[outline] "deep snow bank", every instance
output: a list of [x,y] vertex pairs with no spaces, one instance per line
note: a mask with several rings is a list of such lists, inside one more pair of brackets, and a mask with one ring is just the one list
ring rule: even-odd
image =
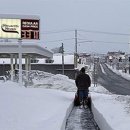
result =
[[129,113],[130,107],[130,96],[115,95],[111,94],[106,90],[100,86],[96,87],[93,87],[89,90],[91,90],[92,106],[92,110],[94,115],[94,118],[98,125],[101,130],[129,130],[130,128],[130,111]]
[[[0,130],[64,130],[65,121],[64,121],[67,117],[71,109],[71,105],[73,101],[74,93],[72,92],[66,92],[59,90],[51,90],[40,88],[22,88],[17,85],[17,84],[10,82],[6,82],[4,83],[0,83]],[[67,109],[67,113],[66,115],[66,111]]]
[[66,111],[66,114],[63,121],[61,128],[61,130],[65,130],[66,126],[66,123],[69,116],[72,110],[74,105],[73,102],[72,102]]

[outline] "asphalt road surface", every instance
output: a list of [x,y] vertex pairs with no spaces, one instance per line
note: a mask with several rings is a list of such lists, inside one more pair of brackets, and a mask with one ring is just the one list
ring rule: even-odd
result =
[[116,74],[107,67],[107,65],[103,64],[101,64],[105,72],[106,73],[102,72],[100,65],[97,65],[97,73],[98,77],[97,82],[106,88],[106,89],[115,94],[128,95],[130,95],[130,80],[127,80],[120,76]]

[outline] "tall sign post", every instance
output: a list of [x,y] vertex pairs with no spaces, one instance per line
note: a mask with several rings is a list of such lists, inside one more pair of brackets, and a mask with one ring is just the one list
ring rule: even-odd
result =
[[22,86],[22,39],[20,39],[18,40],[19,48],[19,85]]
[[[19,39],[19,85],[22,86],[22,50],[21,52],[22,48],[22,39],[26,39],[30,40],[28,39],[33,40],[33,39],[35,40],[39,40],[39,20],[37,19],[21,19],[21,39]],[[26,76],[28,80],[28,73]]]
[[[10,15],[5,18],[3,18],[4,16],[1,18],[0,19],[0,38],[5,39],[17,39],[18,41],[19,61],[19,85],[22,86],[22,39],[35,40],[39,40],[40,22],[39,18],[34,16],[35,17],[31,16],[28,17],[22,16],[23,18],[19,18],[22,17],[20,16],[16,18],[11,18],[11,16]],[[13,73],[13,67],[11,67],[11,73]]]

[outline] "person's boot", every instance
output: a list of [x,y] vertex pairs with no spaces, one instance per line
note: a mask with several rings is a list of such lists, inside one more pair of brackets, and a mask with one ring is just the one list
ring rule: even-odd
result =
[[87,102],[88,104],[88,100],[87,97],[84,101],[84,108],[88,108]]
[[82,109],[83,107],[83,101],[80,101],[80,106],[78,107]]

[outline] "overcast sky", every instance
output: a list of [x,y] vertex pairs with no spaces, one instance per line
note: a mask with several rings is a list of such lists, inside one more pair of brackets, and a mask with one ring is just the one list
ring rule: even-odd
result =
[[[74,52],[75,41],[74,40],[74,30],[77,29],[78,31],[78,52],[93,52],[104,53],[108,51],[115,51],[122,50],[120,51],[130,52],[130,49],[128,45],[130,38],[129,33],[130,35],[130,0],[20,0],[22,1],[16,0],[1,0],[0,6],[0,10],[1,14],[11,14],[34,15],[38,15],[41,20],[41,37],[40,44],[50,49],[61,45],[63,41],[65,48],[65,52]],[[82,41],[91,41],[87,42],[80,43]],[[56,42],[50,42],[54,40]]]

